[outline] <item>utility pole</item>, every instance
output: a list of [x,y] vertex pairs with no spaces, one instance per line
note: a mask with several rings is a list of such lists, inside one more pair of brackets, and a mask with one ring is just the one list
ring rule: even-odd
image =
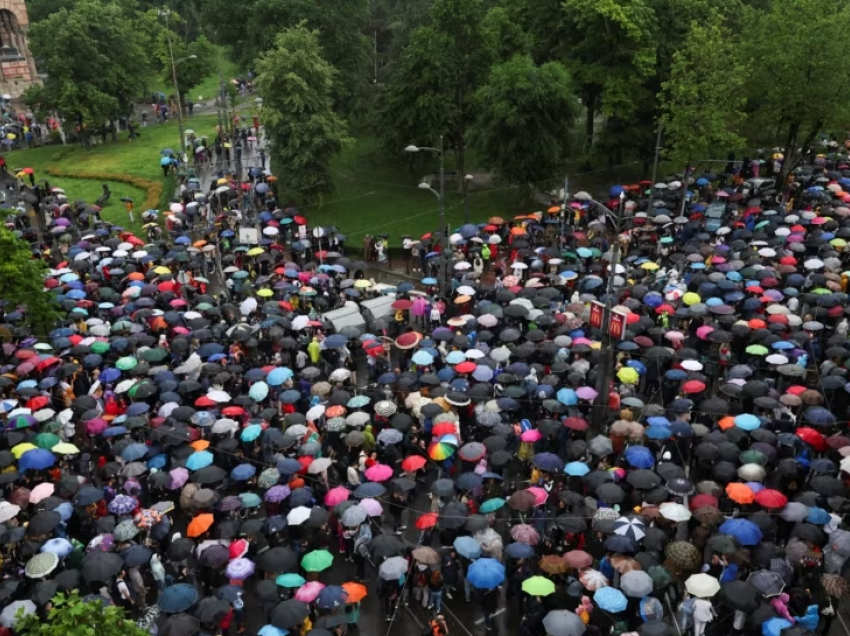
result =
[[182,160],[181,156],[185,150],[184,131],[182,105],[182,100],[177,79],[176,66],[174,58],[170,35],[167,35],[167,41],[172,73],[172,77],[175,93],[177,105],[178,117],[179,142],[178,149],[178,159]]
[[469,187],[474,178],[471,174],[467,174],[464,178],[464,192],[465,196],[464,205],[464,223],[469,225],[470,221],[470,214],[469,199],[470,195],[469,191]]
[[663,124],[659,121],[657,129],[657,134],[655,147],[654,158],[652,173],[652,183],[650,187],[651,191],[650,193],[651,197],[655,195],[655,187],[657,176],[657,170],[659,162],[663,129]]

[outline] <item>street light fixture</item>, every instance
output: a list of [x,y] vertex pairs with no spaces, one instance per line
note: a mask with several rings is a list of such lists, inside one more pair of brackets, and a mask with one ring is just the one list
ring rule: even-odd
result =
[[440,276],[440,288],[441,294],[445,295],[448,282],[448,270],[450,254],[448,238],[448,234],[445,217],[445,181],[444,158],[444,139],[441,134],[439,148],[431,147],[422,147],[414,145],[408,145],[404,150],[409,153],[417,153],[421,151],[426,151],[434,153],[438,155],[440,163],[439,170],[439,192],[434,191],[427,182],[419,184],[418,188],[431,190],[438,197],[440,214],[440,230],[442,234],[442,266]]
[[183,128],[183,122],[182,99],[177,79],[177,74],[176,69],[179,64],[189,60],[197,59],[197,55],[193,54],[175,61],[170,36],[167,41],[172,70],[172,78],[177,101],[178,123],[178,129],[180,142],[178,148],[178,159],[180,155],[185,149],[185,144]]

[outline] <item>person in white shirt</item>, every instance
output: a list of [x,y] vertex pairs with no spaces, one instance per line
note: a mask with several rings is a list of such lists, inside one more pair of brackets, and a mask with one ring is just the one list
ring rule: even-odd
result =
[[361,484],[360,478],[360,474],[358,468],[359,463],[358,459],[353,459],[347,469],[347,483],[350,488],[354,489]]

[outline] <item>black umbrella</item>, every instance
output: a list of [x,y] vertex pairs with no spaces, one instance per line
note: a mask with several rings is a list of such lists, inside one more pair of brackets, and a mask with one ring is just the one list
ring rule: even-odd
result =
[[103,582],[107,581],[123,569],[124,565],[122,558],[118,555],[113,553],[99,552],[88,553],[83,559],[81,571],[84,579],[89,582]]
[[61,514],[51,511],[46,511],[36,514],[29,522],[26,529],[26,534],[30,536],[38,536],[45,535],[49,533],[58,526],[61,521]]
[[184,561],[191,556],[194,546],[194,542],[187,538],[180,538],[172,541],[169,546],[166,553],[169,560],[177,562]]
[[258,556],[256,561],[259,568],[267,572],[276,573],[281,573],[286,572],[294,568],[297,564],[297,558],[294,552],[290,549],[286,547],[276,547],[265,551]]
[[199,619],[191,615],[185,614],[177,614],[169,616],[162,631],[162,636],[194,636],[200,629],[200,623]]
[[368,547],[371,554],[378,560],[401,554],[404,550],[405,546],[399,539],[391,535],[382,534],[373,538],[369,543]]
[[272,612],[270,623],[280,629],[290,629],[301,624],[310,613],[310,608],[308,604],[297,600],[288,600],[279,604]]

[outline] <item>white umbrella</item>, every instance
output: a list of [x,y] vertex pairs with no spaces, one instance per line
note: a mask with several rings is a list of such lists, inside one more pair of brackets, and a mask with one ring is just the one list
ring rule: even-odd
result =
[[766,477],[766,471],[760,464],[748,463],[750,464],[745,464],[740,467],[737,472],[740,478],[746,481],[753,481],[760,482]]
[[0,615],[0,624],[9,628],[13,628],[18,619],[17,613],[23,608],[23,616],[36,613],[36,606],[31,600],[23,600],[21,601],[15,601],[5,607]]
[[224,418],[216,421],[211,428],[211,432],[214,434],[228,434],[234,432],[239,429],[239,424],[232,419]]
[[704,598],[713,597],[720,589],[720,584],[716,578],[705,573],[699,573],[690,576],[686,582],[686,589],[690,595]]
[[788,363],[789,359],[783,355],[779,354],[771,354],[765,358],[766,362],[770,364],[780,365]]
[[21,510],[20,506],[11,503],[7,501],[2,501],[0,504],[0,523],[4,523],[14,518]]
[[641,570],[632,570],[622,575],[620,582],[620,589],[628,596],[635,598],[641,598],[652,593],[654,585],[652,580],[647,573]]
[[461,286],[456,290],[459,295],[467,295],[471,296],[475,294],[476,290],[469,286],[465,285]]
[[299,506],[290,511],[287,515],[287,523],[290,525],[300,525],[310,518],[311,509],[304,506]]
[[621,517],[614,522],[614,533],[623,536],[632,538],[636,541],[640,541],[645,535],[645,526],[642,520],[637,517],[630,518],[626,517]]
[[308,421],[315,421],[323,415],[325,411],[325,408],[322,404],[311,407],[305,415],[305,416]]
[[136,380],[132,379],[130,380],[125,380],[121,382],[116,386],[115,391],[117,393],[123,393],[128,392],[130,388],[136,384]]
[[240,305],[240,312],[246,316],[250,314],[257,309],[257,303],[256,299],[252,298],[246,298]]
[[668,503],[662,503],[659,507],[659,511],[662,516],[667,519],[678,522],[688,521],[692,515],[686,506],[678,503],[666,502]]
[[226,392],[219,390],[210,390],[207,395],[207,397],[215,402],[220,403],[225,403],[231,401],[231,396]]
[[292,330],[299,330],[304,329],[307,325],[309,321],[309,316],[301,315],[303,316],[298,316],[292,320]]
[[685,360],[681,362],[681,367],[689,371],[699,371],[703,369],[703,365],[699,362],[695,360]]
[[324,457],[316,459],[309,465],[308,469],[308,473],[313,474],[319,474],[325,471],[330,467],[332,463],[332,459]]

